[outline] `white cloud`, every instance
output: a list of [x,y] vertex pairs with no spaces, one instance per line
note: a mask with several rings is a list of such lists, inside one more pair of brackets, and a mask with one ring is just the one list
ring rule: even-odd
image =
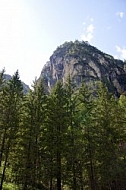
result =
[[124,12],[118,12],[115,14],[119,17],[118,18],[122,19],[124,16]]
[[114,55],[115,60],[116,59],[119,59],[119,56],[118,55]]
[[[89,24],[84,30],[85,31],[84,34],[81,35],[81,40],[90,42],[93,38],[93,36],[94,28],[95,28],[93,24]],[[93,18],[92,17],[92,19],[93,19]]]
[[126,59],[126,48],[122,48],[117,45],[115,46],[117,47],[115,47],[118,54],[119,54],[118,57],[118,58],[122,59]]
[[87,32],[92,33],[93,33],[94,28],[93,24],[90,24],[87,28]]
[[88,41],[89,42],[93,39],[93,35],[90,33],[89,33],[86,35],[82,34],[81,37],[82,40],[84,41]]

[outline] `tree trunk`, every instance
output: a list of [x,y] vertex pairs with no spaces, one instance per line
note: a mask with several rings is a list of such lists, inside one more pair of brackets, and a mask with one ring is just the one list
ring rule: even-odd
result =
[[52,178],[50,179],[49,190],[53,190]]
[[89,149],[90,159],[89,157],[90,161],[90,180],[91,190],[96,190],[95,182],[94,175],[93,163],[92,159],[92,155],[91,146]]
[[57,153],[57,190],[61,190],[61,156],[59,150]]
[[9,154],[10,142],[10,140],[7,148],[6,155],[5,154],[6,158],[4,164],[4,165],[3,171],[1,179],[0,190],[2,190],[4,180],[5,176],[6,168],[7,163]]
[[77,187],[76,178],[76,174],[75,161],[73,161],[73,169],[72,167],[73,173],[73,190],[74,190],[78,189],[75,187]]
[[83,172],[82,165],[83,164],[79,163],[79,180],[80,186],[80,190],[83,190]]
[[1,149],[0,156],[0,167],[1,165],[3,152],[4,150],[4,146],[6,137],[6,130],[5,128],[4,135],[2,141]]

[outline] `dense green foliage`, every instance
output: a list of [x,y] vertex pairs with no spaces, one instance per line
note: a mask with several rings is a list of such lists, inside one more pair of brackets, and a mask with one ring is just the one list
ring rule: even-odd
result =
[[4,70],[0,75],[0,180],[0,190],[9,190],[13,189],[22,190],[72,190],[125,190],[126,184],[126,100],[126,96],[122,95],[118,99],[108,92],[107,88],[102,83],[98,84],[96,90],[92,92],[92,87],[87,86],[83,83],[78,89],[69,77],[65,85],[64,85],[59,81],[49,95],[45,94],[42,80],[40,81],[38,86],[36,81],[34,82],[32,90],[30,90],[28,94],[23,94],[23,88],[17,71],[9,82],[5,82],[4,77]]

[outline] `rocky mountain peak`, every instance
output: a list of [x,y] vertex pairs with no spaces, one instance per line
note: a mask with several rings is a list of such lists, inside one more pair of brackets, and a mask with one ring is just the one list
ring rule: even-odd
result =
[[64,82],[63,83],[67,80],[68,76],[72,76],[71,77],[77,85],[79,85],[83,79],[87,84],[91,81],[96,82],[94,81],[99,81],[99,80],[105,83],[107,83],[108,87],[113,86],[113,87],[115,91],[118,95],[126,92],[126,72],[124,68],[125,68],[126,63],[120,60],[114,59],[114,57],[103,52],[92,46],[87,42],[82,41],[82,42],[76,40],[75,42],[66,42],[62,45],[58,47],[57,48],[53,53],[50,58],[50,61],[45,64],[42,70],[41,75],[41,76],[44,80],[45,85],[47,89],[48,90],[49,90],[55,85],[58,80],[62,80]]

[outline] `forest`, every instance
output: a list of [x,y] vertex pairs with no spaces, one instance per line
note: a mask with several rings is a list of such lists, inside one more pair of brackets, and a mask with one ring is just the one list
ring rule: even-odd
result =
[[93,84],[87,86],[83,81],[78,88],[69,77],[64,86],[59,80],[49,94],[45,92],[42,79],[39,83],[35,80],[32,87],[27,94],[24,94],[22,84],[17,70],[9,81],[4,80],[4,70],[0,74],[0,190],[126,190],[126,96],[122,94],[119,98],[109,92],[106,86],[100,82],[97,83],[95,89]]

